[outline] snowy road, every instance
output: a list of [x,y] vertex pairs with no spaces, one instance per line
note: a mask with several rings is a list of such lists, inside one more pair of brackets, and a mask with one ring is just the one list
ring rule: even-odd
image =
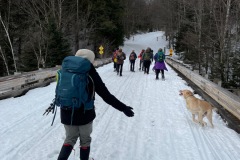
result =
[[[90,156],[95,158],[95,160],[198,160],[240,160],[240,136],[234,131],[228,128],[219,115],[214,112],[213,117],[214,129],[208,126],[203,128],[191,121],[191,114],[187,111],[185,101],[179,94],[179,90],[184,89],[192,89],[168,66],[169,71],[165,73],[166,81],[155,80],[155,76],[152,70],[149,75],[144,74],[138,70],[134,73],[129,71],[129,64],[126,59],[124,66],[123,76],[119,78],[113,70],[113,63],[106,65],[97,69],[110,92],[126,104],[134,108],[135,116],[130,118],[108,105],[97,95],[95,103],[97,116],[94,122],[92,137],[91,152]],[[60,121],[58,112],[53,126],[50,126],[53,117],[52,114],[46,116],[42,116],[44,110],[48,107],[54,96],[55,82],[48,86],[32,90],[22,97],[5,99],[0,101],[0,160],[56,160],[64,139],[64,129]],[[146,34],[134,36],[134,41],[131,39],[125,42],[123,47],[123,51],[128,54],[134,49],[137,54],[142,50],[149,46],[156,52],[159,47],[163,47],[167,44],[162,37],[163,32],[154,32]],[[78,141],[71,155],[69,160],[77,160],[79,156]],[[138,60],[136,66],[140,65]]]

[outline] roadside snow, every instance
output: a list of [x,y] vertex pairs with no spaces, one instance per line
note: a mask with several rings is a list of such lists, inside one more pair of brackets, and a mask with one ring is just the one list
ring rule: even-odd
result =
[[[168,66],[169,71],[165,73],[166,81],[155,80],[154,72],[151,70],[149,76],[138,70],[139,60],[137,60],[134,73],[129,71],[129,63],[127,59],[124,64],[123,75],[122,77],[117,76],[113,69],[113,63],[104,66],[97,69],[110,92],[126,104],[134,108],[135,116],[131,118],[127,117],[107,104],[97,95],[95,100],[97,118],[94,121],[94,126],[92,135],[91,156],[98,160],[201,160],[240,160],[240,139],[239,134],[228,128],[219,115],[214,112],[213,117],[214,129],[208,126],[203,128],[191,121],[191,114],[187,111],[185,101],[179,94],[179,90],[184,89],[194,90],[185,84],[187,83],[182,79]],[[54,92],[56,83],[51,83],[49,86],[32,90],[22,97],[5,99],[0,101],[0,154],[1,160],[56,160],[65,136],[64,129],[60,121],[58,112],[53,126],[50,126],[53,117],[52,114],[45,116],[41,116],[51,102],[54,96]],[[151,33],[136,35],[125,42],[124,46],[121,47],[128,56],[133,49],[138,54],[143,49],[150,47],[156,52],[160,48],[165,47],[167,43],[162,32],[151,32]],[[79,156],[79,142],[77,142],[71,155],[69,160],[77,160]]]

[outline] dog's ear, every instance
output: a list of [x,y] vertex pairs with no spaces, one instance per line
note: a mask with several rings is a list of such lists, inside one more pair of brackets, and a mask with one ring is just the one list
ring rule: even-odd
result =
[[189,89],[187,92],[187,95],[192,96],[193,94]]

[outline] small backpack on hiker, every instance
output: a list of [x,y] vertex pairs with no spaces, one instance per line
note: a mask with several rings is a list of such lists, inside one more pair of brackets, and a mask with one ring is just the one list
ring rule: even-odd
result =
[[151,53],[149,52],[145,52],[143,55],[143,60],[151,60],[152,56],[151,58]]
[[131,60],[135,60],[136,58],[135,53],[133,51],[130,55],[129,59]]
[[118,52],[117,55],[117,60],[123,60],[124,59],[123,54],[123,52]]
[[93,94],[89,93],[88,87],[89,79],[91,80],[93,84],[94,84],[92,79],[91,78],[88,73],[91,67],[91,62],[88,60],[84,58],[75,56],[69,56],[65,58],[64,59],[62,63],[62,69],[60,69],[57,73],[57,84],[55,92],[55,100],[54,100],[52,105],[54,108],[55,112],[52,124],[53,124],[55,117],[57,109],[55,106],[57,106],[65,110],[72,110],[72,116],[73,114],[75,109],[79,109],[82,106],[84,106],[84,111],[89,110],[93,108],[94,98],[94,86],[93,89]]

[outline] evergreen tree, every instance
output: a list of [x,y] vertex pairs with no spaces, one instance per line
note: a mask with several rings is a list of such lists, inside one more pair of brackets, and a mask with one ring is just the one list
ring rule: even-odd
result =
[[232,64],[232,70],[233,74],[232,75],[232,79],[231,84],[232,82],[232,86],[236,87],[240,87],[240,59],[239,57],[235,57]]
[[91,12],[92,12],[92,16],[95,20],[96,26],[96,30],[94,38],[96,41],[96,43],[101,43],[102,38],[107,38],[112,44],[114,46],[118,46],[123,44],[124,38],[124,34],[122,21],[124,9],[122,4],[120,1],[116,0],[109,0],[99,1],[91,0],[94,5]]
[[70,46],[67,40],[63,38],[63,33],[59,30],[57,30],[56,23],[55,25],[54,21],[50,21],[49,27],[48,30],[48,34],[49,38],[48,43],[48,51],[47,66],[49,67],[53,67],[56,65],[61,65],[63,58],[69,55],[71,51]]

